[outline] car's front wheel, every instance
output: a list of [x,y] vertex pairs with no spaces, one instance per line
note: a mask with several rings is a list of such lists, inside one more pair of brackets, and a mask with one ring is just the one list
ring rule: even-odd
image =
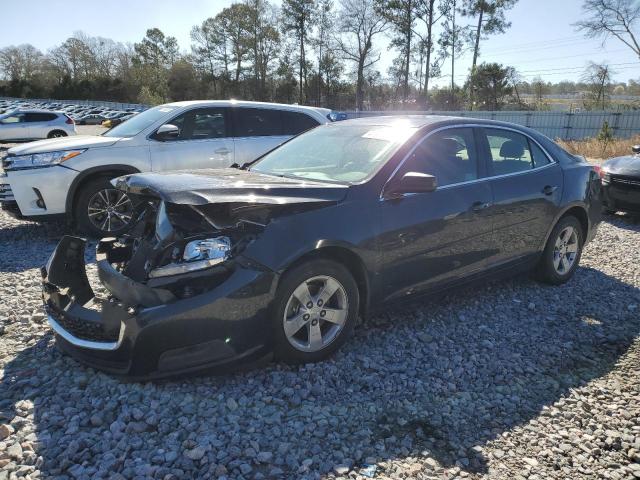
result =
[[556,225],[550,235],[539,263],[537,273],[538,278],[546,283],[557,285],[567,282],[573,275],[578,266],[581,256],[584,241],[582,227],[577,218],[573,216],[568,216],[561,219]]
[[132,200],[123,192],[114,188],[107,177],[101,177],[90,181],[80,189],[75,207],[75,218],[79,229],[95,237],[113,236],[121,234],[127,231],[133,221],[135,210]]
[[315,259],[295,267],[284,275],[276,294],[273,312],[273,320],[276,358],[288,363],[303,363],[320,361],[327,358],[343,344],[352,332],[359,312],[359,296],[358,287],[353,277],[345,267],[331,260]]

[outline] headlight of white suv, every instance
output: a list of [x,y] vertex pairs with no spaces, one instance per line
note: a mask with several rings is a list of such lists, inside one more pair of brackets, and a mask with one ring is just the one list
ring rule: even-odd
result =
[[153,269],[149,273],[149,278],[154,278],[187,273],[212,267],[227,260],[231,247],[231,240],[227,237],[217,237],[192,241],[186,244],[182,254],[182,262],[174,263]]
[[25,155],[11,156],[5,159],[7,170],[38,168],[59,164],[77,156],[86,151],[86,149],[82,149],[78,150],[69,150],[49,152]]

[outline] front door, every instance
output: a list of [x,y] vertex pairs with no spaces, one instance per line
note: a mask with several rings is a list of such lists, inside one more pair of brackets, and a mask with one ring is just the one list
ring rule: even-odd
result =
[[0,139],[5,140],[12,140],[25,139],[29,138],[29,127],[26,121],[26,113],[16,113],[4,118],[0,122]]
[[419,172],[435,175],[438,187],[431,193],[409,194],[397,199],[385,199],[380,202],[380,228],[383,233],[377,237],[377,248],[380,268],[379,276],[385,299],[389,299],[429,288],[438,284],[454,281],[482,269],[486,264],[486,260],[495,254],[492,236],[492,223],[486,212],[492,201],[491,189],[487,181],[480,178],[478,159],[472,128],[451,128],[437,131],[421,141],[395,175],[399,178],[407,172]]
[[547,233],[559,210],[563,184],[563,176],[561,166],[550,159],[535,141],[520,133],[510,130],[495,128],[486,128],[479,131],[483,154],[487,162],[489,181],[494,195],[494,203],[490,210],[494,223],[494,233],[496,245],[498,249],[497,255],[491,260],[491,264],[498,264],[537,252],[542,246]]
[[162,141],[152,136],[150,144],[150,154],[153,171],[158,171],[192,169],[219,168],[227,167],[234,163],[234,142],[230,135],[229,122],[226,108],[196,108],[183,113],[166,123],[179,127],[179,135],[175,138]]

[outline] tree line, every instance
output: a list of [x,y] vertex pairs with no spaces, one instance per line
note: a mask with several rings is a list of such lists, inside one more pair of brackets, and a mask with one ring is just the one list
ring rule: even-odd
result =
[[[483,42],[491,35],[503,33],[511,26],[506,15],[518,0],[282,0],[280,8],[267,0],[244,0],[234,3],[192,28],[190,50],[182,50],[176,39],[157,28],[150,28],[138,43],[128,44],[79,32],[45,53],[28,44],[0,48],[0,95],[33,98],[88,99],[157,104],[172,100],[233,98],[324,106],[335,109],[480,109],[525,108],[522,94],[556,88],[524,81],[513,67],[480,62]],[[394,57],[386,73],[379,70],[382,53],[375,47],[386,42]],[[433,80],[442,79],[445,62],[450,63],[451,74],[446,87],[433,88]],[[585,23],[577,26],[592,36],[599,25]],[[586,3],[630,3],[634,0],[586,0]],[[456,84],[456,69],[467,72],[466,81]],[[459,65],[461,55],[471,53],[471,65]],[[632,35],[633,15],[627,29]]]

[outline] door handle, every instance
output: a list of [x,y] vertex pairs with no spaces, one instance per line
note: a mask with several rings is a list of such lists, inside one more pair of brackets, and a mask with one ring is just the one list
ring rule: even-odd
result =
[[218,154],[225,155],[230,153],[230,150],[225,147],[223,147],[214,151],[214,153]]
[[543,194],[548,196],[553,194],[558,188],[558,186],[554,186],[548,185],[544,187],[542,191]]
[[486,202],[477,201],[472,204],[471,209],[474,212],[479,212],[488,208],[493,204]]

